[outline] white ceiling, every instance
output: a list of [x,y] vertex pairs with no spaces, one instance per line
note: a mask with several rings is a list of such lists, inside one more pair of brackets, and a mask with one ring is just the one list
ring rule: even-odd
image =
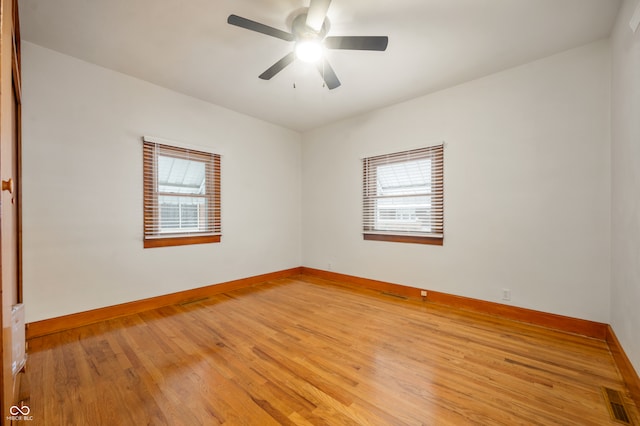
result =
[[288,32],[292,12],[309,5],[306,0],[19,0],[22,39],[257,118],[300,131],[409,99],[609,36],[619,7],[618,0],[333,0],[328,13],[331,24],[329,35],[385,35],[390,38],[386,52],[348,51],[328,51],[327,56],[343,85],[331,91],[322,87],[322,78],[313,66],[295,62],[269,81],[260,80],[257,76],[293,49],[292,43],[226,24],[227,15],[236,14]]

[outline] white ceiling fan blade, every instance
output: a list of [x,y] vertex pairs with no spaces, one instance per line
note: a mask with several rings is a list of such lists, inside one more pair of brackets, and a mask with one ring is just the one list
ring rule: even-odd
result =
[[310,0],[310,4],[309,9],[307,14],[306,25],[311,28],[317,32],[320,31],[325,20],[329,6],[330,6],[331,0]]

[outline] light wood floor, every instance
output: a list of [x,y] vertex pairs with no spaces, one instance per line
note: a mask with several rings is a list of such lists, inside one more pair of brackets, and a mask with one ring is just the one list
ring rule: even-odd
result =
[[[163,308],[31,340],[27,375],[30,385],[31,425],[212,425],[216,424],[249,425],[295,424],[302,425],[466,425],[613,425],[601,391],[602,386],[626,391],[605,342],[416,301],[408,301],[363,290],[337,286],[316,278],[301,276],[215,296],[198,302]],[[638,426],[637,411],[627,397],[626,404]]]

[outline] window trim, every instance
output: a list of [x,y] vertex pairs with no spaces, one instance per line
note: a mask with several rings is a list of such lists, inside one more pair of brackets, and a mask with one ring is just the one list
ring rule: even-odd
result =
[[437,236],[426,236],[395,234],[367,233],[363,233],[363,240],[382,241],[392,242],[411,243],[429,245],[435,245],[442,246],[444,238],[443,236],[435,237]]
[[[362,158],[363,176],[363,194],[362,231],[364,240],[422,244],[443,246],[444,237],[444,151],[444,144],[421,148]],[[375,168],[380,165],[411,161],[419,158],[432,158],[436,166],[431,168],[431,178],[434,183],[433,195],[436,199],[435,203],[441,206],[438,217],[441,224],[437,232],[428,233],[394,230],[378,230],[374,229],[370,219],[366,215],[375,214],[375,201],[377,196],[376,185],[377,180]]]
[[[221,241],[221,226],[220,155],[213,153],[159,142],[154,139],[143,137],[143,209],[144,213],[143,240],[143,247],[148,248],[177,246],[210,243],[217,243]],[[206,180],[206,192],[204,196],[213,205],[207,210],[209,229],[205,231],[168,233],[155,233],[151,230],[151,225],[157,223],[159,211],[158,197],[164,195],[157,190],[157,159],[159,152],[164,156],[172,156],[176,158],[191,158],[195,160],[204,162],[206,170],[205,175],[214,178]],[[179,197],[186,194],[175,194]]]
[[165,237],[145,238],[144,243],[144,248],[151,248],[175,246],[189,245],[209,243],[217,243],[221,241],[221,235],[208,235],[206,236],[187,236]]

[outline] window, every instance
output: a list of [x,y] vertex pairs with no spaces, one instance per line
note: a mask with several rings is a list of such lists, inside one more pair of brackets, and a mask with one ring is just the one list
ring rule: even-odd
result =
[[220,155],[162,144],[145,137],[143,145],[144,179],[144,248],[219,242],[221,237],[220,204]]
[[377,240],[442,245],[443,239],[443,145],[430,147],[371,157],[363,158],[363,234],[365,240]]

